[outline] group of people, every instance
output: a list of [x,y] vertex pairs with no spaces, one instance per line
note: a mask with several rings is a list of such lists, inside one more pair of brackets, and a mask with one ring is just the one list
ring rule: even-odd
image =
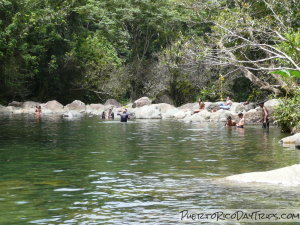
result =
[[[240,112],[238,115],[239,119],[240,119],[238,123],[237,123],[233,120],[232,120],[231,116],[228,116],[226,121],[225,126],[236,126],[238,128],[244,128],[245,123],[245,119],[243,115],[244,114]],[[267,109],[264,105],[264,102],[260,102],[259,105],[262,109],[262,119],[256,122],[261,122],[262,124],[262,128],[269,128],[269,114]]]
[[[114,120],[114,111],[113,113],[112,108],[110,108],[108,112],[108,113],[107,115],[105,111],[103,111],[101,118],[102,116],[102,119]],[[127,122],[129,118],[129,113],[128,115],[127,109],[124,109],[122,113],[120,113],[116,114],[120,116],[120,122]]]
[[[243,114],[241,111],[239,114],[238,112],[239,121],[237,122],[233,120],[231,116],[228,116],[226,121],[225,126],[234,126],[238,128],[244,128],[245,123],[245,119]],[[262,109],[262,119],[256,122],[261,122],[263,128],[269,128],[269,114],[267,109],[264,105],[264,102],[260,102],[259,105]],[[225,102],[220,103],[219,107],[222,109],[229,110],[233,103],[230,98],[231,97],[227,97]],[[205,104],[202,100],[201,97],[198,101],[199,106],[199,110],[195,110],[194,113],[196,113],[200,112],[205,109]],[[242,103],[244,105],[246,105],[250,103],[247,101]],[[212,112],[214,112],[217,110],[213,109]]]

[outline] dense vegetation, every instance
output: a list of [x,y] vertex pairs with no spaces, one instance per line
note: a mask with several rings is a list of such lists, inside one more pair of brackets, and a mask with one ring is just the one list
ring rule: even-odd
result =
[[270,94],[279,95],[289,95],[289,89],[297,84],[297,79],[292,76],[287,77],[271,71],[300,71],[300,11],[300,4],[298,0],[258,0],[254,1],[242,0],[205,0],[199,1],[189,0],[57,0],[0,0],[0,103],[5,104],[12,100],[28,100],[45,101],[55,99],[63,103],[67,103],[76,98],[86,102],[102,102],[109,98],[115,98],[121,101],[132,99],[145,95],[159,101],[172,102],[178,105],[194,100],[199,96],[212,100],[219,99],[221,94],[230,95],[239,101],[256,100]]

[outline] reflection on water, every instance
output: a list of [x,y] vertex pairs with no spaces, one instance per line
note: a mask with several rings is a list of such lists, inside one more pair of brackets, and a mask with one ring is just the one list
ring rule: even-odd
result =
[[268,170],[299,163],[299,151],[282,148],[277,142],[282,136],[277,128],[270,128],[269,132],[258,127],[251,126],[244,129],[226,128],[221,124],[186,123],[170,121],[137,121],[125,124],[117,122],[103,122],[96,118],[85,118],[73,121],[46,118],[36,121],[34,117],[0,118],[0,174],[0,211],[6,213],[0,217],[0,224],[133,224],[137,223],[158,224],[178,224],[178,212],[183,209],[233,208],[237,209],[292,208],[299,208],[299,190],[273,187],[247,186],[241,187],[215,182],[217,178],[244,172]]

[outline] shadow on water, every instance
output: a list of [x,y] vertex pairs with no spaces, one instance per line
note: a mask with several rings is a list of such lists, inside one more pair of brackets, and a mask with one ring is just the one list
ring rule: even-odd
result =
[[213,181],[218,178],[239,173],[268,170],[299,163],[299,151],[282,148],[277,142],[282,136],[277,128],[270,128],[269,133],[257,126],[249,126],[244,129],[226,128],[222,124],[186,123],[175,121],[137,121],[124,124],[113,121],[102,121],[96,118],[86,118],[70,121],[59,118],[42,118],[38,121],[34,117],[16,116],[12,118],[0,118],[0,147],[0,212],[7,212],[0,217],[0,224],[131,224],[136,223],[159,224],[173,224],[178,222],[179,209],[240,208],[299,208],[299,190],[269,187],[244,187],[225,185]]

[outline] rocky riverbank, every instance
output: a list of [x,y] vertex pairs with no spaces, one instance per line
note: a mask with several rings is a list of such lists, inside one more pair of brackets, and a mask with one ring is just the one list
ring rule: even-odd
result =
[[[97,116],[101,116],[103,112],[107,113],[111,108],[115,115],[127,108],[129,113],[133,118],[140,119],[173,119],[182,120],[188,122],[225,122],[227,117],[229,116],[238,121],[238,112],[244,112],[246,123],[250,124],[254,123],[261,118],[262,111],[255,103],[251,103],[244,105],[241,103],[234,102],[228,111],[219,108],[219,102],[211,103],[213,102],[205,102],[205,109],[198,113],[194,113],[194,111],[199,109],[199,103],[190,103],[177,107],[166,103],[152,104],[150,99],[146,97],[143,97],[130,104],[123,106],[115,100],[111,99],[104,104],[86,104],[78,100],[76,100],[69,104],[65,105],[65,106],[55,100],[44,103],[40,103],[31,101],[21,102],[12,102],[7,106],[0,106],[0,114],[33,114],[37,105],[41,106],[42,112],[42,116],[48,116],[55,115],[70,118],[79,118],[85,115]],[[274,110],[274,107],[280,103],[277,99],[266,101],[265,105],[271,114]],[[119,120],[118,115],[114,119]]]
[[[246,124],[254,124],[262,117],[262,109],[254,103],[245,104],[234,102],[233,103],[229,110],[219,109],[220,102],[205,102],[205,109],[197,113],[194,113],[195,110],[199,110],[199,103],[188,103],[178,107],[166,103],[152,104],[151,100],[146,97],[142,97],[134,102],[123,106],[114,99],[110,99],[105,102],[105,104],[86,104],[78,100],[75,100],[71,103],[64,106],[56,100],[49,101],[45,103],[34,102],[32,101],[19,102],[13,101],[7,106],[0,105],[0,115],[34,114],[36,106],[41,106],[42,112],[42,117],[46,117],[57,116],[69,119],[76,119],[85,116],[101,116],[103,112],[107,115],[110,109],[115,115],[115,120],[119,120],[119,116],[116,115],[121,112],[126,108],[131,117],[137,119],[171,119],[180,120],[186,122],[225,122],[227,117],[231,116],[234,120],[238,120],[238,113],[243,111]],[[279,141],[285,146],[291,147],[296,146],[300,146],[300,137],[299,134],[286,138]],[[272,123],[272,113],[274,109],[280,102],[276,98],[265,102],[265,105],[271,115],[270,120]]]

